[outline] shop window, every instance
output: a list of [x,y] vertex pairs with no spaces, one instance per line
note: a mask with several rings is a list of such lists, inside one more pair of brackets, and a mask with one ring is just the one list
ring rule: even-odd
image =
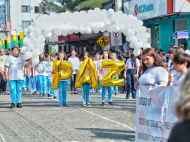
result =
[[187,19],[183,19],[179,20],[175,20],[175,32],[182,31],[187,31]]
[[32,22],[28,21],[22,21],[22,26],[23,28],[27,28],[30,24]]

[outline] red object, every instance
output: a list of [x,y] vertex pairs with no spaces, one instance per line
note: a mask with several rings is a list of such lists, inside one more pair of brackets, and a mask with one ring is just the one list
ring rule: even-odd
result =
[[74,34],[70,34],[72,35],[63,36],[59,36],[58,39],[58,41],[66,40],[65,41],[69,40],[78,39],[80,37]]
[[7,21],[7,31],[10,31],[8,33],[8,37],[10,37],[11,31],[11,25],[10,21]]
[[190,0],[186,0],[189,2],[190,2]]
[[134,10],[136,16],[138,13],[138,7],[136,3]]
[[[167,14],[172,13],[173,13],[173,0],[167,0]],[[187,0],[189,1],[190,1],[190,0]]]

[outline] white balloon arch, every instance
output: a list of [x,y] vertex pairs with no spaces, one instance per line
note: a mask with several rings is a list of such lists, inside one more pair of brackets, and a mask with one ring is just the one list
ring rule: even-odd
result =
[[23,59],[26,60],[32,58],[33,63],[36,64],[40,62],[38,57],[43,51],[45,38],[53,38],[61,35],[65,36],[69,34],[78,33],[85,34],[85,33],[89,34],[93,32],[95,33],[107,31],[110,32],[116,32],[120,31],[127,37],[127,41],[130,42],[130,47],[134,49],[134,54],[138,56],[140,53],[140,47],[146,48],[150,48],[150,44],[147,43],[147,41],[150,36],[146,31],[146,27],[143,26],[143,22],[132,15],[123,14],[122,10],[115,13],[113,9],[105,10],[106,9],[101,10],[98,8],[93,9],[95,10],[90,10],[87,12],[84,11],[71,13],[67,12],[58,14],[52,13],[48,16],[49,15],[44,15],[35,20],[32,25],[29,26],[29,36],[24,38],[24,42],[25,46],[20,49],[23,53]]

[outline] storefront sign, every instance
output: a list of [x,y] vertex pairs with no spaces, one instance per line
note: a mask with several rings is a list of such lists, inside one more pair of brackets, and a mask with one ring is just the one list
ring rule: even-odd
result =
[[173,39],[176,39],[177,37],[177,33],[173,33]]
[[182,39],[187,38],[185,39],[189,38],[189,33],[187,32],[177,32],[177,37],[178,39]]
[[136,3],[135,7],[134,11],[135,9],[135,15],[137,15],[137,13],[141,13],[153,10],[153,4],[145,5],[146,4],[138,6],[137,5]]

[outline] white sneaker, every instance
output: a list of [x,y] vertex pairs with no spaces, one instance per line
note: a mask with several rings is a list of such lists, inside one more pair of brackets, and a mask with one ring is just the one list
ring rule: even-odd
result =
[[86,107],[86,104],[83,104],[84,107]]

